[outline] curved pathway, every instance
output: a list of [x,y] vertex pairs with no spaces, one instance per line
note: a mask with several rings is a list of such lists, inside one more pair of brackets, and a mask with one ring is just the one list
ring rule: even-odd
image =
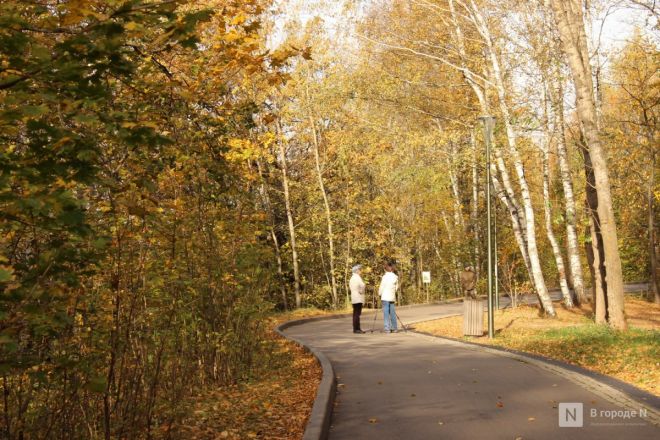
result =
[[[378,332],[356,335],[352,333],[350,317],[314,321],[286,328],[285,333],[324,353],[330,360],[335,370],[338,391],[329,434],[329,439],[513,439],[660,439],[660,429],[644,417],[620,418],[615,411],[639,411],[640,407],[625,408],[607,400],[602,392],[535,364],[491,350],[412,333],[387,334]],[[407,324],[462,313],[461,303],[402,308],[398,310],[401,319]],[[583,404],[583,428],[559,428],[558,423],[558,403],[578,402]],[[368,313],[362,316],[362,328],[371,329],[374,314]],[[378,331],[382,326],[382,318],[379,314],[375,325]],[[594,410],[598,416],[590,417]]]

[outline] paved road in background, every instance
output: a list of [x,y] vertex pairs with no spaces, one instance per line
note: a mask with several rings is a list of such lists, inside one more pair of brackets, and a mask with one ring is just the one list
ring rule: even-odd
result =
[[[625,409],[609,403],[594,393],[561,376],[536,366],[503,356],[412,333],[387,334],[379,332],[357,335],[352,333],[350,317],[312,322],[288,328],[285,332],[324,352],[333,364],[338,380],[338,393],[330,434],[330,440],[391,439],[554,439],[660,439],[660,429],[640,418],[611,420],[600,417],[590,418],[591,410],[602,411]],[[462,303],[399,308],[400,319],[408,323],[462,313]],[[558,428],[558,407],[559,402],[578,402],[584,405],[584,428]],[[362,329],[370,329],[373,315],[365,314],[362,320]],[[382,318],[378,315],[377,328],[382,328]]]

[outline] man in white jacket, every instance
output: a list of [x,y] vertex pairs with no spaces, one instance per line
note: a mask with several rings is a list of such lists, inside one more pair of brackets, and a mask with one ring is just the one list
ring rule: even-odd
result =
[[366,286],[361,277],[361,270],[362,266],[358,264],[351,269],[353,274],[349,282],[349,286],[351,293],[351,299],[353,310],[353,333],[363,334],[365,332],[361,330],[360,321],[360,317],[363,305],[365,301],[365,292]]
[[385,266],[385,273],[382,278],[379,289],[379,294],[382,304],[384,319],[384,332],[397,332],[397,322],[395,308],[396,296],[396,292],[398,288],[398,277],[394,272],[394,264],[389,262]]

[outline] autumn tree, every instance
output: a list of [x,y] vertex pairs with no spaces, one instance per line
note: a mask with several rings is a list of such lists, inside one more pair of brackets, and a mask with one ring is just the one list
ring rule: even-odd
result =
[[592,77],[592,71],[586,38],[582,3],[578,1],[561,2],[557,0],[546,2],[552,8],[561,40],[571,71],[576,93],[577,112],[592,163],[598,200],[598,216],[604,244],[604,261],[607,271],[607,289],[609,322],[615,329],[627,329],[624,311],[624,296],[623,277],[618,246],[617,232],[606,157],[602,147],[600,130],[597,125],[597,114]]

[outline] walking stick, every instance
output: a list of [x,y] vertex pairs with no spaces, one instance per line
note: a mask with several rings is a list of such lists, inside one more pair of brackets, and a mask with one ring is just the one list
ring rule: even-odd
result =
[[372,323],[372,327],[370,331],[372,334],[375,330],[375,325],[378,313],[378,310],[376,306],[375,289],[374,287],[373,293],[373,297],[374,313],[374,319]]
[[[403,322],[397,312],[395,306],[395,314],[405,332],[407,333],[408,329],[406,325]],[[402,297],[402,293],[400,284],[397,283],[397,285],[396,289],[399,297]]]
[[404,330],[404,332],[407,332],[408,330],[407,326],[405,325],[401,319],[398,314],[398,312],[396,312],[396,307],[395,309],[395,314],[401,325]]

